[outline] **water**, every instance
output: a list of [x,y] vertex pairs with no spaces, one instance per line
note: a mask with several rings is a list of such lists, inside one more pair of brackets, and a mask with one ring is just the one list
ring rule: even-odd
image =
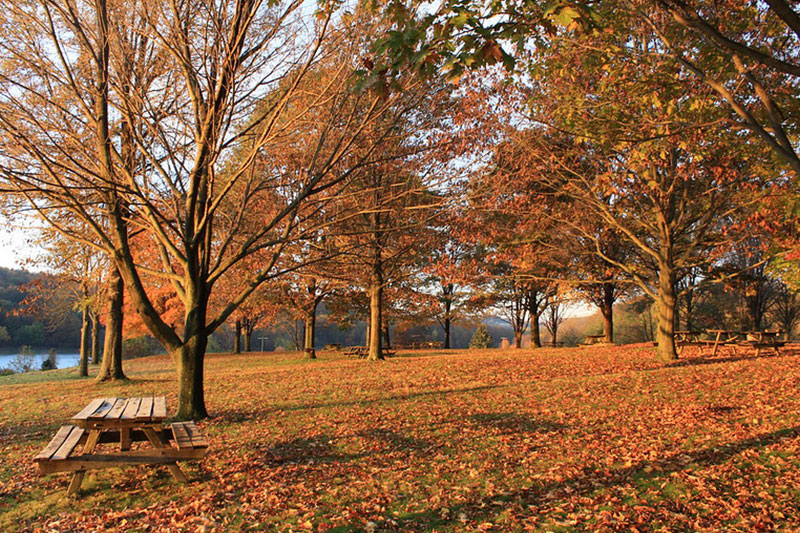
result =
[[[66,368],[78,365],[80,356],[79,353],[57,353],[57,368]],[[7,355],[0,355],[0,369],[5,368],[11,368],[12,361],[16,356],[16,354],[11,354]],[[47,352],[37,353],[34,367],[35,371],[40,369],[43,360],[47,359]]]

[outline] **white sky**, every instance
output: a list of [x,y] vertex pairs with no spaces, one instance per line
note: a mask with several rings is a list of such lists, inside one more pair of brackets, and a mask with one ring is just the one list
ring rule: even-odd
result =
[[35,256],[38,252],[37,248],[28,242],[29,235],[23,229],[11,227],[3,223],[0,227],[0,266],[8,268],[25,268],[29,270],[37,270],[29,265],[25,265],[25,260]]

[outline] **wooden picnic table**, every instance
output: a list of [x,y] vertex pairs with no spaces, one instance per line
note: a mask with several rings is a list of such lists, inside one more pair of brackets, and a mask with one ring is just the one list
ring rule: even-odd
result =
[[703,340],[704,331],[688,330],[676,330],[674,333],[675,344],[677,349],[678,355],[682,354],[686,347],[695,346],[701,351],[707,345],[707,341]]
[[[366,358],[369,353],[369,348],[365,346],[352,346],[344,348],[343,354],[349,357],[352,356],[356,356],[359,358]],[[396,352],[387,347],[382,347],[381,351],[384,356],[390,357],[394,356]]]
[[[43,474],[68,471],[74,472],[68,491],[70,495],[77,493],[87,470],[142,464],[166,465],[175,479],[182,482],[187,480],[177,464],[177,460],[199,459],[205,456],[208,446],[207,441],[193,422],[174,422],[165,428],[163,424],[167,416],[166,398],[162,396],[134,398],[95,398],[83,409],[72,417],[71,424],[62,426],[47,446],[34,458]],[[116,451],[104,450],[98,451],[98,444],[114,444]],[[150,444],[132,449],[133,442],[141,442]],[[82,444],[81,454],[74,453],[78,444]]]
[[606,344],[606,337],[603,333],[599,335],[589,335],[585,336],[584,342],[578,345],[583,347],[597,345],[602,344]]
[[780,355],[780,348],[785,347],[786,341],[777,339],[784,333],[780,330],[772,331],[750,331],[745,333],[745,339],[738,344],[752,348],[756,351],[756,356],[760,355],[762,349],[770,349],[774,351],[776,355]]
[[715,357],[720,346],[730,347],[735,353],[737,344],[746,334],[746,332],[735,330],[713,329],[708,329],[707,333],[714,336],[713,340],[702,341],[707,345],[711,347],[711,355]]

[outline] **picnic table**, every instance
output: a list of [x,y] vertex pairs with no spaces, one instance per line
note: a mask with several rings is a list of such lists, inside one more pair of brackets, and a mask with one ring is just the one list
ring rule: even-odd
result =
[[423,341],[419,342],[399,343],[395,345],[398,349],[416,350],[419,349],[440,349],[443,347],[443,343],[440,341]]
[[[71,424],[62,426],[47,446],[34,458],[42,474],[58,472],[74,472],[68,491],[69,495],[77,493],[88,470],[139,464],[166,465],[175,479],[182,482],[188,480],[177,464],[177,460],[200,459],[207,453],[208,443],[193,422],[174,422],[165,427],[164,422],[167,417],[166,397],[161,396],[134,398],[95,398],[83,409],[72,417]],[[98,450],[99,444],[113,444],[117,450]],[[80,454],[74,453],[78,445],[83,445]]]
[[606,341],[606,337],[603,333],[599,335],[590,335],[586,336],[584,342],[579,344],[579,346],[584,347],[596,345],[609,344]]
[[706,345],[711,348],[711,355],[715,357],[720,346],[726,347],[732,350],[735,355],[736,351],[736,346],[743,338],[748,333],[736,330],[710,329],[706,331],[707,333],[714,336],[714,340],[707,340],[703,341]]
[[786,341],[777,339],[784,333],[780,330],[773,331],[751,331],[745,333],[745,339],[740,341],[739,345],[754,348],[758,357],[763,349],[770,349],[774,351],[776,355],[780,355],[780,348],[785,347]]
[[[349,357],[352,356],[356,356],[359,358],[366,358],[369,353],[369,348],[365,346],[351,346],[345,348],[343,354]],[[386,347],[382,347],[382,355],[389,357],[394,356],[396,352]]]
[[678,330],[674,332],[675,345],[679,356],[686,348],[691,346],[698,347],[700,352],[703,348],[707,346],[708,341],[702,339],[704,332],[702,331],[688,330]]

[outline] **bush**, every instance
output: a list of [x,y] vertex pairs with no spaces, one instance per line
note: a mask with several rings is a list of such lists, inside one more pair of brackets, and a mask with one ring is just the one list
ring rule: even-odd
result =
[[50,348],[47,359],[43,360],[41,367],[41,370],[52,370],[58,368],[57,363],[57,354],[55,348]]
[[15,374],[15,373],[12,369],[6,368],[0,368],[0,376],[5,376]]
[[11,369],[18,373],[29,372],[35,368],[36,356],[34,352],[30,346],[24,345],[20,347],[20,351],[11,362]]
[[490,348],[494,345],[493,339],[486,326],[480,325],[476,330],[470,342],[469,348],[481,349]]

